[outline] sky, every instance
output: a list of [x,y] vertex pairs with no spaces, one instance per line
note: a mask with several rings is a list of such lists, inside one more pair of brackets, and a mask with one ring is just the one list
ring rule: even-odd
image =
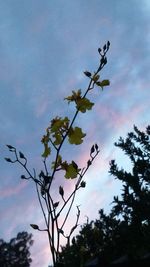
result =
[[[110,204],[114,195],[120,194],[121,185],[109,173],[109,161],[114,158],[120,167],[130,168],[130,163],[120,150],[113,145],[120,136],[125,137],[128,132],[132,131],[134,124],[143,131],[149,123],[150,89],[149,91],[150,77],[149,73],[150,67],[150,0],[128,0],[92,0],[56,0],[0,0],[0,141],[0,230],[0,237],[7,241],[21,231],[27,231],[33,234],[34,244],[31,250],[31,256],[33,260],[31,267],[47,267],[50,262],[49,248],[46,236],[42,232],[33,231],[30,227],[30,223],[43,224],[43,220],[37,199],[34,184],[20,179],[20,175],[24,173],[20,166],[7,163],[3,159],[10,156],[5,144],[11,144],[26,155],[31,169],[35,168],[38,173],[43,167],[41,156],[43,150],[41,139],[51,119],[57,116],[68,116],[72,118],[75,110],[73,106],[68,104],[63,100],[66,96],[70,95],[71,91],[79,88],[85,91],[89,80],[82,74],[86,70],[93,72],[97,68],[99,61],[97,49],[102,46],[109,40],[111,44],[108,54],[108,63],[101,74],[102,79],[109,79],[111,84],[102,92],[98,87],[90,94],[90,98],[95,104],[92,110],[84,114],[80,114],[76,122],[87,134],[83,145],[69,147],[65,144],[63,152],[67,159],[74,158],[83,168],[89,157],[89,152],[93,143],[97,143],[101,151],[85,177],[87,187],[78,195],[75,203],[80,205],[81,212],[80,223],[84,223],[87,215],[90,220],[98,217],[98,209],[103,208],[107,213],[111,208]],[[60,184],[65,185],[65,190],[69,193],[72,188],[74,181],[65,181],[65,177],[60,177],[55,183],[54,193]],[[68,227],[75,220],[72,214]]]

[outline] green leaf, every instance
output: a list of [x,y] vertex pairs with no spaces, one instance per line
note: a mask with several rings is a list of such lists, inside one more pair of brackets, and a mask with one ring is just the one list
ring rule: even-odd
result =
[[55,132],[61,131],[59,130],[61,129],[67,129],[69,124],[69,118],[67,117],[63,118],[59,117],[55,117],[51,122],[51,124],[50,128],[52,133]]
[[81,169],[79,169],[77,164],[76,164],[73,160],[70,164],[65,161],[66,162],[62,162],[61,167],[62,165],[62,169],[66,171],[65,176],[65,178],[70,179],[70,178],[73,179],[77,177],[79,172]]
[[78,145],[82,143],[83,142],[83,138],[87,135],[83,133],[81,128],[77,127],[74,128],[71,128],[68,134],[68,139],[70,144],[73,144]]
[[70,177],[72,179],[77,177],[78,173],[78,169],[75,168],[72,163],[67,166],[66,171],[65,178],[69,179]]
[[48,144],[44,144],[44,147],[45,149],[42,155],[42,157],[46,158],[50,155],[51,151],[50,147],[48,147]]
[[[61,167],[62,159],[61,155],[58,155],[57,160],[57,162],[53,161],[51,167],[53,170],[54,168],[55,167],[56,167],[56,170],[60,165]],[[57,165],[55,165],[55,164],[56,164]]]
[[54,143],[57,147],[58,144],[59,146],[62,140],[62,137],[60,133],[58,132],[57,132],[53,134],[53,138],[55,138]]
[[91,110],[94,104],[95,103],[90,102],[90,100],[86,98],[82,98],[77,101],[77,106],[76,104],[77,109],[83,113],[84,113],[88,110]]
[[110,85],[110,81],[108,80],[104,80],[101,82],[101,86],[103,86],[101,87],[108,86]]
[[96,85],[99,86],[103,89],[103,87],[108,86],[110,85],[110,81],[108,80],[102,80],[104,81],[100,81],[96,82]]
[[65,100],[68,100],[68,104],[69,103],[74,101],[75,102],[79,99],[81,99],[81,89],[80,89],[76,91],[72,91],[72,95],[65,98]]

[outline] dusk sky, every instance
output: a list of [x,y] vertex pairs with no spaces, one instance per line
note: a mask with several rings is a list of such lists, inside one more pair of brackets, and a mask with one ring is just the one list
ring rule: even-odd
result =
[[[0,0],[0,123],[0,152],[0,230],[0,237],[7,241],[21,231],[27,231],[33,234],[34,244],[31,250],[31,256],[33,260],[31,267],[48,267],[50,260],[47,236],[43,233],[31,230],[30,223],[41,225],[43,220],[33,183],[19,179],[21,174],[25,174],[21,167],[5,162],[3,158],[11,156],[5,144],[11,144],[27,156],[31,170],[35,168],[39,172],[43,167],[41,156],[43,150],[41,139],[51,119],[56,116],[68,116],[72,118],[75,110],[72,104],[68,105],[64,98],[70,94],[72,90],[81,88],[84,92],[88,84],[88,78],[82,73],[86,70],[93,72],[97,68],[99,61],[97,49],[102,46],[109,40],[111,44],[108,54],[108,63],[101,74],[102,79],[109,79],[111,84],[103,92],[97,87],[89,96],[95,104],[92,110],[80,115],[76,122],[87,134],[83,146],[65,146],[63,152],[67,159],[73,157],[83,168],[89,157],[89,152],[93,143],[97,143],[101,151],[84,179],[87,183],[86,189],[80,191],[75,203],[80,205],[81,212],[80,223],[84,223],[87,215],[90,220],[98,217],[98,209],[103,208],[107,213],[111,208],[110,204],[114,195],[120,194],[120,184],[109,173],[109,161],[115,158],[120,167],[130,168],[129,161],[118,148],[114,147],[114,143],[120,136],[125,137],[128,132],[132,130],[134,124],[142,130],[149,124],[150,96],[150,0],[144,0],[73,0]],[[54,184],[59,185],[64,183],[67,192],[71,190],[73,182],[62,177]],[[75,219],[72,217],[68,225]]]

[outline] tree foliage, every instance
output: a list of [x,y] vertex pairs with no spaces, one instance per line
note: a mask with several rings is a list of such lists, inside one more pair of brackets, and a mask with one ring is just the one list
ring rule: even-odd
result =
[[112,208],[110,214],[106,215],[103,210],[99,210],[99,217],[97,220],[85,223],[81,228],[79,235],[73,238],[71,246],[62,247],[62,251],[60,255],[62,266],[69,267],[82,266],[89,260],[95,257],[97,257],[104,262],[108,263],[122,256],[127,255],[132,261],[143,258],[150,250],[150,126],[147,127],[145,132],[140,131],[135,125],[134,127],[134,131],[130,132],[124,140],[121,136],[119,141],[115,143],[115,146],[120,148],[128,156],[131,161],[131,172],[118,167],[117,163],[113,159],[110,163],[110,174],[122,182],[122,192],[121,196],[114,196]]
[[[88,86],[83,93],[81,89],[77,90],[73,90],[71,95],[64,97],[68,104],[74,104],[75,108],[75,112],[72,118],[57,116],[51,120],[49,125],[46,129],[46,131],[41,140],[44,148],[42,155],[44,167],[38,175],[34,168],[32,173],[28,167],[28,161],[26,157],[22,152],[18,152],[15,147],[8,145],[7,146],[10,152],[14,154],[14,158],[4,158],[11,163],[19,163],[25,170],[26,174],[21,175],[21,179],[32,180],[35,184],[38,198],[44,219],[46,228],[42,229],[35,222],[31,223],[31,227],[35,230],[44,231],[48,233],[49,244],[52,256],[53,264],[55,267],[59,261],[59,252],[61,239],[62,237],[66,238],[68,247],[69,245],[71,236],[76,228],[77,228],[80,215],[80,210],[78,205],[77,208],[77,212],[75,222],[71,229],[66,233],[64,229],[74,202],[77,191],[82,188],[85,188],[86,183],[83,178],[89,168],[99,153],[99,149],[97,144],[94,144],[89,152],[90,156],[86,164],[83,168],[76,163],[73,158],[69,163],[62,155],[62,149],[66,141],[67,145],[76,145],[78,146],[82,144],[86,135],[79,125],[74,125],[79,113],[85,113],[91,110],[94,105],[90,100],[88,95],[97,87],[102,89],[110,84],[109,80],[101,80],[100,73],[107,63],[107,58],[106,56],[110,46],[109,40],[103,47],[98,49],[99,61],[97,69],[93,72],[85,71],[84,74],[88,80]],[[56,194],[53,197],[53,180],[61,176],[67,179],[76,179],[74,188],[69,197],[67,197],[61,181]]]
[[32,261],[30,257],[30,252],[29,250],[33,243],[32,236],[33,235],[26,233],[28,232],[19,232],[16,237],[11,239],[10,242],[5,242],[4,240],[0,239],[0,266],[5,267],[29,267]]

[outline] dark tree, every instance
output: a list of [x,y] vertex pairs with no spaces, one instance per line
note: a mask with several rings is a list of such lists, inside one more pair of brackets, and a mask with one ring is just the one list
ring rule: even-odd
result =
[[135,131],[128,133],[126,140],[120,137],[119,141],[114,145],[122,149],[125,154],[130,158],[132,166],[132,171],[130,172],[119,168],[113,159],[111,162],[110,167],[110,172],[115,178],[120,180],[123,184],[121,198],[117,197],[114,197],[114,206],[112,210],[115,216],[121,216],[124,223],[127,227],[124,237],[122,235],[122,240],[124,244],[124,249],[134,257],[138,257],[150,250],[150,126],[148,126],[145,132],[140,131],[135,125],[133,130]]
[[72,239],[72,245],[69,247],[63,247],[60,256],[61,261],[66,267],[73,266],[84,266],[85,263],[93,258],[97,257],[99,261],[104,263],[109,264],[116,259],[126,255],[131,262],[140,261],[146,254],[150,252],[150,126],[148,126],[145,132],[140,131],[135,125],[133,130],[135,131],[128,133],[126,140],[120,137],[119,142],[114,144],[121,149],[128,156],[131,161],[131,171],[129,172],[123,169],[119,168],[114,159],[110,163],[110,172],[115,178],[120,180],[123,184],[122,189],[122,193],[120,197],[116,196],[114,198],[112,209],[109,215],[106,215],[103,210],[99,210],[99,219],[83,225],[78,235]]
[[18,233],[16,237],[10,240],[10,242],[5,242],[4,240],[0,239],[0,266],[5,267],[29,267],[32,261],[30,257],[30,252],[29,250],[31,245],[33,244],[32,235],[27,233],[28,232],[20,232],[22,233]]
[[78,266],[84,266],[85,263],[97,257],[103,262],[108,263],[112,259],[114,255],[117,256],[116,250],[116,246],[114,244],[115,241],[113,236],[117,236],[118,232],[119,232],[120,220],[113,217],[112,213],[106,215],[102,209],[99,212],[99,219],[90,222],[88,221],[82,226],[80,231],[78,235],[72,239],[72,244],[70,247],[66,246],[67,247],[62,247],[62,251],[60,254],[60,262],[63,262],[62,266],[68,267],[71,266],[73,267]]

